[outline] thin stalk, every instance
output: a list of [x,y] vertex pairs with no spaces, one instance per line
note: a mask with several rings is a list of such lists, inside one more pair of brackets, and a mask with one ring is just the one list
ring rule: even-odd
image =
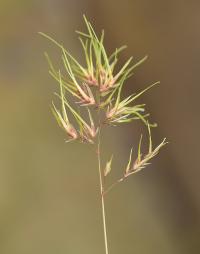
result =
[[115,182],[109,187],[108,186],[107,190],[104,190],[103,195],[105,195],[109,192],[117,185],[121,182],[125,180],[127,178],[125,176],[119,179]]
[[104,191],[103,177],[102,175],[101,166],[100,149],[100,143],[101,131],[101,127],[99,127],[98,138],[97,149],[98,165],[99,176],[100,188],[101,202],[102,212],[103,226],[104,236],[105,252],[107,254],[109,254],[108,250],[108,246],[107,231],[106,221],[105,208]]

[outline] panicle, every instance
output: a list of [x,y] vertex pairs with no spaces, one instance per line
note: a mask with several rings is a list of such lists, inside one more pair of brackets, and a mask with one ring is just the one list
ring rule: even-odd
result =
[[[100,37],[98,37],[89,21],[84,17],[85,23],[88,31],[85,33],[77,31],[83,50],[85,57],[85,66],[83,66],[59,43],[46,34],[40,33],[45,37],[58,46],[61,50],[61,57],[64,68],[64,75],[60,70],[56,70],[47,54],[46,55],[50,68],[50,75],[60,84],[60,94],[57,95],[61,102],[61,112],[53,105],[53,112],[59,124],[66,132],[70,140],[78,140],[82,142],[93,143],[99,130],[103,124],[115,124],[128,123],[134,120],[140,119],[144,124],[148,126],[149,134],[149,152],[143,157],[141,151],[142,135],[138,147],[138,156],[132,164],[132,149],[129,157],[129,161],[125,171],[125,177],[137,172],[149,164],[149,162],[159,151],[166,143],[164,139],[153,151],[151,138],[150,127],[155,127],[157,124],[151,124],[147,121],[148,113],[145,113],[145,104],[134,104],[135,100],[145,93],[145,92],[161,82],[154,83],[143,90],[136,94],[132,94],[125,98],[122,98],[122,89],[126,80],[134,73],[136,67],[142,64],[147,58],[147,56],[132,65],[133,59],[131,56],[117,72],[116,67],[118,60],[119,53],[127,47],[125,45],[117,49],[109,56],[104,47],[104,31],[102,31]],[[91,112],[97,113],[96,109],[103,111],[104,119],[100,118],[98,124],[94,121]],[[111,171],[112,156],[107,164],[104,173],[106,175]],[[69,104],[66,93],[76,99]],[[89,121],[85,119],[84,109],[88,111]],[[73,125],[69,120],[67,112],[73,117]]]

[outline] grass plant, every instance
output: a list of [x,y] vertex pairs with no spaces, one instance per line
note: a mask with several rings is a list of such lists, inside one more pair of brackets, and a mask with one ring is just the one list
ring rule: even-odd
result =
[[[101,204],[105,251],[105,254],[109,254],[105,207],[105,197],[116,185],[122,182],[130,176],[145,168],[158,153],[163,146],[167,143],[165,138],[158,146],[154,146],[152,141],[151,132],[152,127],[156,127],[156,124],[149,123],[148,119],[149,115],[145,110],[145,104],[137,104],[137,99],[150,89],[160,83],[156,82],[136,94],[132,94],[125,98],[122,95],[122,90],[127,79],[131,77],[136,70],[147,58],[147,55],[139,61],[135,63],[131,57],[123,64],[121,68],[118,67],[120,52],[126,48],[126,46],[119,47],[109,56],[104,46],[104,30],[99,37],[90,23],[84,15],[87,32],[81,32],[77,31],[78,36],[83,49],[85,60],[85,66],[81,65],[64,47],[64,46],[49,36],[43,33],[39,33],[56,45],[61,50],[61,57],[64,69],[63,72],[55,67],[47,53],[45,53],[49,66],[49,72],[59,85],[59,91],[56,95],[60,101],[60,105],[56,106],[52,102],[52,111],[59,125],[66,132],[66,142],[77,141],[83,143],[88,143],[95,147],[97,157],[99,178]],[[114,126],[126,123],[128,124],[135,120],[139,120],[147,127],[149,139],[148,149],[146,153],[142,153],[141,149],[142,141],[142,134],[137,149],[136,160],[132,158],[133,149],[131,149],[127,163],[124,168],[124,172],[122,176],[110,186],[105,186],[105,178],[111,173],[114,156],[112,155],[106,165],[102,167],[101,160],[101,137],[102,129],[108,126]],[[69,96],[72,98],[69,103]],[[87,115],[82,113],[85,110]]]

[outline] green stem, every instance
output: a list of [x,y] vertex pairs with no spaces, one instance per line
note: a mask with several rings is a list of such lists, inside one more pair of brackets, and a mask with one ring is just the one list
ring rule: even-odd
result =
[[100,185],[101,202],[102,210],[103,225],[104,237],[105,249],[105,253],[108,254],[108,248],[107,231],[106,221],[105,208],[105,202],[103,193],[104,193],[103,179],[102,174],[101,167],[100,150],[100,129],[99,127],[98,140],[97,150],[98,162],[99,179]]

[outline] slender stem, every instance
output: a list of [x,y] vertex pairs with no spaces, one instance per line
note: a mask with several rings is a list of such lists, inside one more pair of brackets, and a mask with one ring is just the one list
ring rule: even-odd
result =
[[103,225],[104,237],[105,249],[105,253],[108,254],[108,246],[107,233],[106,218],[105,211],[105,207],[104,194],[103,196],[104,191],[103,180],[101,168],[100,150],[100,129],[99,127],[98,140],[97,148],[98,164],[99,178],[100,184],[101,200],[102,211]]
[[121,182],[125,180],[126,178],[124,175],[123,177],[119,179],[110,186],[105,190],[104,189],[103,195],[105,195],[109,192],[117,185]]

